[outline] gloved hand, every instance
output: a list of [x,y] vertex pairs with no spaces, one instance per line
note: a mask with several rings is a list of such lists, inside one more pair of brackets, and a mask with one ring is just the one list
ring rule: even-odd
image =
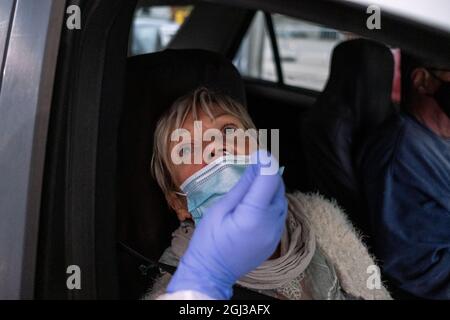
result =
[[[229,299],[232,295],[232,286],[240,278],[257,267],[271,256],[279,243],[284,228],[287,211],[287,203],[283,181],[279,174],[267,175],[261,175],[262,164],[258,163],[249,166],[237,184],[222,198],[209,208],[196,228],[187,250],[183,256],[175,273],[171,280],[167,289],[168,293],[186,290],[196,291],[207,295],[215,299]],[[267,158],[267,151],[263,157]],[[256,158],[256,153],[251,157]],[[271,161],[276,161],[272,156]]]

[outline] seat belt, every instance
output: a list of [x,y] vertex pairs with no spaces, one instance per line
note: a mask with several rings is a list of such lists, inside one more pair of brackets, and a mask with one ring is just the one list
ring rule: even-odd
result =
[[162,271],[164,271],[173,275],[176,271],[176,267],[155,261],[151,259],[146,257],[130,247],[121,241],[118,241],[118,247],[134,257],[144,261],[148,264],[147,266],[141,265],[139,269],[143,275],[146,275],[147,270],[159,268]]
[[[126,252],[130,255],[138,259],[146,262],[147,266],[141,264],[139,267],[139,271],[145,276],[149,270],[159,269],[161,273],[162,271],[166,272],[172,275],[176,272],[176,267],[159,262],[149,258],[143,255],[137,251],[127,245],[121,241],[117,241],[118,248]],[[231,300],[278,300],[272,297],[243,287],[239,285],[234,285],[233,290],[234,294]]]

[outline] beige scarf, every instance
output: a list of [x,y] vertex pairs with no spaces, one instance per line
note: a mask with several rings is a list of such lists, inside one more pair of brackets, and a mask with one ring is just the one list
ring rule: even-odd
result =
[[[306,220],[298,201],[292,201],[293,197],[287,194],[289,204],[288,209],[288,215],[285,228],[280,244],[280,256],[275,259],[265,261],[258,267],[240,279],[237,283],[245,287],[258,290],[266,290],[278,288],[300,276],[306,269],[310,263],[315,251],[316,247],[315,237]],[[173,233],[171,250],[180,259],[186,249],[194,231],[194,227],[193,223],[185,223]]]

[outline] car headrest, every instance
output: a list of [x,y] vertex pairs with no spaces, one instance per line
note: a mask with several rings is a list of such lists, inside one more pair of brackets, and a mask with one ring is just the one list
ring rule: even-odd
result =
[[164,248],[170,244],[171,232],[177,225],[176,215],[169,210],[163,195],[149,171],[153,145],[153,136],[157,121],[163,112],[168,109],[175,100],[201,86],[230,96],[242,104],[246,104],[244,85],[239,73],[230,61],[218,54],[203,50],[187,49],[185,50],[170,50],[128,58],[127,67],[126,88],[124,105],[119,134],[119,159],[118,168],[119,178],[118,225],[119,239],[149,257],[158,259]]
[[344,208],[352,222],[362,230],[367,231],[367,220],[364,214],[362,198],[356,168],[356,160],[359,148],[368,135],[395,111],[391,101],[393,74],[393,56],[388,47],[369,40],[359,39],[340,43],[334,50],[331,65],[330,76],[324,91],[320,96],[306,118],[302,130],[302,144],[305,156],[309,187],[313,191],[318,191],[326,197],[335,199],[340,206]]
[[202,86],[221,93],[226,94],[245,105],[245,91],[240,74],[229,60],[217,53],[198,49],[187,49],[179,50],[169,49],[161,52],[137,56],[129,58],[127,69],[129,90],[136,96],[128,98],[136,100],[141,104],[146,104],[145,98],[152,106],[152,111],[156,113],[164,111],[178,98]]
[[325,89],[314,107],[321,116],[327,114],[351,117],[353,125],[363,131],[362,134],[376,127],[392,113],[391,98],[394,64],[393,56],[388,46],[366,39],[357,39],[340,43],[334,50],[332,58],[329,78]]

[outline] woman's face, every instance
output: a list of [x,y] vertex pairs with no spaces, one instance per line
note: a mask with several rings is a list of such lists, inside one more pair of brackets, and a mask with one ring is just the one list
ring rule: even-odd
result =
[[[190,132],[191,141],[186,143],[174,142],[171,143],[170,150],[181,156],[191,158],[190,163],[185,163],[174,165],[172,172],[175,183],[178,187],[189,177],[204,167],[213,160],[228,153],[239,155],[247,154],[248,150],[239,146],[233,145],[234,146],[227,145],[225,140],[227,135],[234,134],[235,130],[240,129],[245,130],[241,121],[233,115],[223,113],[222,111],[212,109],[214,119],[211,119],[207,114],[200,110],[196,124],[191,112],[187,117],[181,128]],[[221,132],[223,139],[220,141],[215,141],[215,139],[203,138],[204,133],[210,129],[215,129]],[[195,153],[200,154],[199,158],[201,162],[195,163],[194,158]],[[193,133],[197,124],[197,136]],[[201,132],[199,129],[199,122],[201,122]],[[203,135],[198,134],[200,131]]]
[[[213,108],[212,112],[215,119],[211,119],[207,114],[200,110],[196,121],[191,112],[186,119],[181,128],[187,130],[190,134],[191,140],[187,143],[180,143],[180,141],[171,142],[170,147],[170,151],[182,157],[191,157],[190,163],[172,164],[172,178],[179,189],[182,183],[192,175],[203,168],[213,160],[227,153],[238,155],[245,155],[251,152],[248,142],[243,147],[236,144],[230,145],[226,143],[226,136],[234,133],[235,130],[240,129],[245,130],[242,121],[234,116]],[[187,210],[185,199],[173,193],[167,200],[171,206],[176,212],[179,219],[184,220],[191,217]],[[201,133],[205,133],[209,129],[215,129],[221,132],[223,137],[222,141],[217,141],[203,138],[203,135],[199,135],[198,121],[201,121],[202,128]],[[201,151],[201,161],[196,164],[194,160],[194,154]],[[197,136],[193,134],[197,124]],[[194,146],[202,146],[200,150]],[[203,156],[207,154],[207,159]]]

